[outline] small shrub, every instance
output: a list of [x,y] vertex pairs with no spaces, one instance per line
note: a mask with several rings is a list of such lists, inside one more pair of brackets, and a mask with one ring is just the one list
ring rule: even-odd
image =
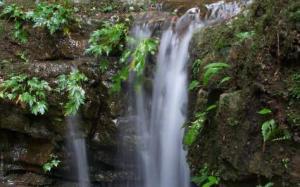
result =
[[[111,90],[113,92],[119,92],[121,88],[121,82],[127,80],[130,71],[132,71],[136,73],[139,79],[143,73],[148,55],[154,55],[157,49],[158,41],[154,39],[148,38],[138,42],[138,44],[136,44],[136,48],[132,51],[128,51],[130,50],[124,52],[120,61],[123,64],[129,60],[129,65],[126,64],[113,78],[113,84]],[[139,81],[138,84],[140,83]]]
[[68,94],[68,101],[65,105],[64,107],[66,116],[73,115],[75,115],[79,109],[79,108],[83,103],[84,105],[85,96],[85,92],[81,85],[83,82],[87,81],[87,77],[83,74],[81,73],[77,70],[73,70],[69,75],[62,75],[58,77],[58,87],[57,91],[62,92],[67,92]]
[[34,24],[33,27],[40,27],[45,28],[52,34],[57,33],[55,32],[61,31],[65,33],[66,35],[69,31],[69,28],[68,28],[73,21],[73,10],[62,5],[55,3],[51,4],[43,3],[39,3],[34,10],[35,11],[31,11],[27,12],[26,17],[31,20]]
[[108,56],[112,51],[117,49],[122,50],[123,50],[124,44],[123,46],[122,42],[125,38],[127,32],[127,28],[124,24],[120,23],[118,23],[114,25],[112,23],[106,22],[105,21],[103,28],[100,29],[93,32],[89,40],[90,47],[86,50],[87,53],[92,54],[95,56],[107,55]]
[[47,111],[46,92],[46,91],[50,91],[51,89],[48,83],[35,77],[31,78],[25,75],[17,75],[19,76],[14,76],[7,80],[6,80],[0,84],[0,98],[9,100],[13,101],[17,104],[22,104],[20,105],[24,107],[24,105],[28,106],[34,115],[43,114]]
[[131,70],[135,71],[140,77],[144,71],[147,56],[150,54],[154,55],[157,49],[158,41],[154,39],[148,38],[139,42],[136,48],[131,55],[132,60],[131,61],[130,66]]
[[[279,129],[274,119],[272,119],[265,121],[262,125],[261,130],[263,138],[263,153],[265,149],[265,145],[267,141],[276,141],[287,140],[291,138],[291,135],[289,131],[287,130],[283,130]],[[264,108],[257,112],[261,115],[265,116],[271,114],[272,114],[272,110],[271,110],[267,108]]]
[[28,40],[28,34],[26,30],[24,29],[24,25],[27,20],[26,14],[25,13],[22,9],[22,8],[14,4],[10,4],[12,5],[6,5],[3,10],[0,16],[1,17],[7,18],[9,20],[14,21],[15,25],[14,24],[13,34],[13,38],[21,43],[26,43]]
[[58,167],[58,166],[61,162],[62,161],[58,160],[58,157],[54,155],[50,155],[50,160],[47,162],[42,165],[44,166],[42,166],[45,173],[50,172],[51,172],[51,171],[54,167]]

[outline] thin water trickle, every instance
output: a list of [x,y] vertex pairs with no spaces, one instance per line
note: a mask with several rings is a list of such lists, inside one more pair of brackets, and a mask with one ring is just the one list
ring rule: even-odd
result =
[[71,154],[73,162],[74,161],[73,163],[75,163],[76,173],[78,184],[79,187],[90,187],[89,173],[88,170],[88,162],[86,150],[86,143],[84,137],[82,137],[80,132],[78,128],[79,124],[79,120],[78,116],[72,116],[67,118],[67,121],[69,129],[68,143],[69,143],[72,155]]

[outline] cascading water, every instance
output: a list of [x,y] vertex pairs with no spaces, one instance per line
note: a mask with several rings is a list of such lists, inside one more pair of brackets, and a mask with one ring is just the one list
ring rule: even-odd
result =
[[170,27],[162,36],[158,57],[157,68],[155,75],[153,95],[150,122],[147,133],[147,147],[144,154],[148,156],[145,160],[146,167],[145,186],[148,187],[154,186],[161,187],[189,187],[189,169],[186,160],[186,153],[183,148],[182,142],[184,131],[182,127],[185,121],[187,101],[187,72],[186,63],[188,59],[188,47],[194,31],[199,25],[199,9],[195,8],[189,10],[186,14],[179,19],[176,24]]
[[85,139],[81,136],[78,128],[79,122],[78,116],[71,116],[73,117],[68,117],[67,119],[69,130],[68,143],[70,147],[72,155],[71,155],[73,163],[75,163],[76,173],[78,184],[79,187],[90,187],[90,183],[88,169],[88,163],[86,151],[86,144]]
[[[237,2],[235,1],[227,3],[223,1],[209,5],[207,5],[208,13],[204,20],[200,20],[200,11],[197,7],[189,10],[163,33],[161,39],[154,78],[152,94],[147,93],[146,88],[141,88],[136,91],[134,97],[135,98],[134,105],[135,110],[133,113],[135,121],[137,133],[137,149],[138,171],[142,176],[142,184],[137,187],[190,187],[189,168],[186,159],[186,151],[184,150],[182,142],[184,134],[183,124],[185,123],[187,110],[188,97],[187,64],[189,56],[188,50],[190,41],[193,34],[196,30],[220,21],[231,18],[236,15],[241,11],[241,7],[246,5],[251,1],[245,0]],[[152,36],[149,28],[145,27],[135,27],[133,37],[140,39]]]
[[[138,138],[137,147],[139,164],[138,173],[141,173],[143,181],[141,186],[150,187],[166,187],[170,186],[175,187],[189,187],[189,169],[185,159],[186,153],[183,148],[182,141],[184,130],[181,128],[185,120],[185,114],[187,103],[187,83],[186,64],[188,57],[188,45],[194,31],[199,25],[199,9],[195,9],[190,10],[164,33],[161,40],[158,58],[158,65],[155,77],[153,94],[149,97],[143,88],[139,89],[135,92],[135,120]],[[152,33],[147,25],[133,27],[133,36],[139,40],[150,37]]]

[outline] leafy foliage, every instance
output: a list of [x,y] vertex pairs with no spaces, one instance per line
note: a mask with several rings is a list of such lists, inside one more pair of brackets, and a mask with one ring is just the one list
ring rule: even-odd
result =
[[123,45],[121,43],[125,36],[127,32],[127,27],[124,25],[126,24],[118,23],[114,25],[113,24],[109,22],[105,22],[102,28],[93,32],[89,40],[90,47],[85,51],[96,56],[106,55],[108,56],[114,49],[118,48],[121,50],[123,49]]
[[113,83],[111,88],[111,92],[114,93],[119,92],[121,89],[121,84],[122,82],[127,80],[130,71],[128,66],[126,66],[120,70],[117,74],[113,76]]
[[204,62],[200,59],[197,59],[192,65],[192,72],[194,77],[198,77],[197,76],[200,71],[200,68],[203,63]]
[[[204,85],[208,85],[208,84],[212,77],[216,75],[222,70],[230,67],[231,66],[225,63],[219,62],[217,63],[212,63],[205,66],[204,69],[205,71],[203,77],[203,81]],[[224,82],[224,81],[225,80],[221,81]]]
[[192,178],[192,182],[193,182],[200,187],[209,187],[213,186],[218,185],[220,180],[219,177],[215,176],[214,177],[214,173],[209,171],[207,164],[205,164],[203,168],[200,170],[199,175]]
[[195,115],[196,120],[192,122],[191,121],[191,125],[186,134],[184,137],[184,143],[189,146],[193,144],[194,143],[201,132],[204,126],[204,121],[205,123],[207,113],[212,110],[216,108],[216,105],[212,105],[208,107],[205,112],[196,113],[196,117]]
[[53,34],[59,31],[63,31],[64,33],[68,33],[68,26],[72,23],[73,19],[72,20],[73,11],[72,9],[65,7],[59,4],[54,3],[52,4],[43,3],[39,3],[34,10],[35,11],[28,11],[26,15],[28,19],[33,21],[34,24],[33,27],[39,27],[46,28],[49,30],[50,34]]
[[83,74],[81,73],[77,70],[73,70],[69,75],[60,75],[58,78],[58,91],[61,92],[66,91],[68,94],[68,102],[64,105],[65,110],[65,114],[66,116],[71,115],[75,115],[79,109],[80,105],[84,104],[85,96],[85,92],[81,85],[84,81],[87,81],[87,77]]
[[26,15],[22,9],[23,8],[19,7],[15,4],[10,4],[12,5],[6,5],[3,10],[1,14],[1,17],[4,17],[15,20],[22,20],[20,21],[26,20]]
[[54,167],[58,167],[58,166],[61,162],[62,161],[58,160],[57,156],[53,155],[50,155],[51,159],[46,163],[44,163],[42,167],[43,167],[44,172],[51,172],[51,171]]
[[[198,73],[199,75],[201,65],[203,62],[202,60],[198,59],[192,64],[192,75],[193,79],[197,79],[198,77]],[[189,90],[192,91],[200,87],[200,82],[197,80],[192,80],[192,81],[189,85]]]
[[157,49],[158,41],[154,39],[149,38],[139,41],[135,49],[136,50],[130,51],[129,50],[124,52],[120,61],[121,63],[125,63],[129,60],[130,62],[128,67],[127,65],[120,70],[113,78],[112,92],[116,92],[120,91],[122,81],[128,80],[127,79],[130,71],[132,71],[136,73],[139,79],[139,77],[143,74],[147,58],[149,54],[150,54],[154,55]]
[[141,75],[143,73],[145,66],[146,61],[146,57],[150,54],[154,55],[157,49],[157,47],[158,41],[154,39],[148,38],[145,39],[139,42],[136,48],[131,55],[132,60],[130,64],[130,66],[131,70],[135,71],[139,75]]
[[46,81],[42,80],[37,79],[39,78],[34,77],[30,79],[25,75],[17,75],[19,76],[14,76],[7,80],[6,80],[0,84],[0,98],[9,100],[14,101],[18,104],[20,103],[22,107],[24,104],[28,106],[34,115],[43,114],[47,111],[46,95],[46,91],[50,91],[51,89],[49,85]]
[[271,139],[274,135],[277,129],[277,127],[274,119],[270,119],[272,120],[267,121],[262,124],[262,133],[264,142],[265,142]]
[[[285,129],[286,130],[279,129],[274,119],[272,119],[265,121],[262,125],[261,130],[263,138],[264,143],[263,146],[263,152],[265,149],[265,145],[267,141],[278,141],[291,139],[291,135],[289,131]],[[263,108],[258,112],[259,114],[264,116],[267,115],[272,114],[272,110],[271,110],[267,108]]]
[[3,10],[0,16],[0,17],[4,17],[15,22],[13,33],[13,35],[14,39],[22,43],[26,43],[28,40],[28,33],[25,31],[24,26],[25,21],[26,23],[27,18],[25,12],[21,9],[23,8],[19,7],[15,4],[10,4],[12,5],[6,5]]
[[204,123],[206,119],[206,113],[204,112],[202,113],[197,113],[196,116],[196,120],[191,123],[191,126],[184,137],[184,142],[185,144],[190,146],[191,145],[195,142],[198,136],[201,132],[202,128],[204,127]]

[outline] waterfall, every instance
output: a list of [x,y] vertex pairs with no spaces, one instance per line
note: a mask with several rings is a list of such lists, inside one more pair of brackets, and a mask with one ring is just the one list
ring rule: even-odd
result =
[[[200,19],[200,8],[194,8],[190,9],[181,17],[173,20],[170,27],[164,31],[161,37],[153,83],[151,93],[148,93],[149,89],[142,87],[135,91],[130,101],[133,109],[131,116],[134,116],[134,120],[137,140],[137,173],[142,177],[142,184],[136,187],[190,187],[190,173],[186,158],[187,153],[184,149],[183,144],[184,129],[183,126],[186,120],[188,100],[188,83],[187,79],[188,75],[187,66],[189,55],[188,51],[190,42],[195,31],[210,25],[230,18],[238,14],[250,1],[244,0],[242,1],[225,2],[223,1],[207,5],[208,12],[204,19]],[[135,26],[132,33],[133,37],[140,39],[146,38],[152,35],[151,31],[147,25],[139,26]],[[133,83],[134,75],[131,79],[131,88]]]
[[76,173],[78,184],[79,187],[89,187],[90,185],[89,175],[88,170],[88,163],[86,151],[86,144],[85,140],[80,134],[80,132],[78,128],[79,124],[79,121],[78,116],[72,116],[67,118],[67,121],[69,129],[68,143],[70,147],[71,151],[71,155],[73,163],[75,163]]

